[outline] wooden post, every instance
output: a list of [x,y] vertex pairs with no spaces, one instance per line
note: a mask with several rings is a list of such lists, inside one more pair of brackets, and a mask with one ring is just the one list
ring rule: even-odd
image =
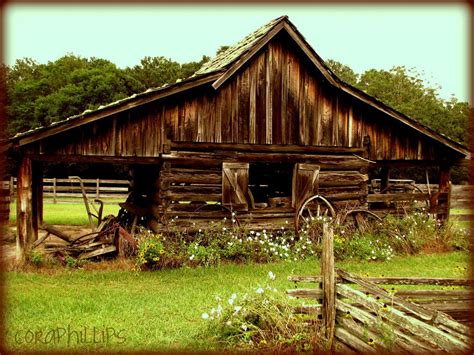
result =
[[56,179],[57,180],[55,176],[53,179],[53,203],[55,204],[57,203],[56,198],[56,181],[57,183]]
[[335,319],[336,317],[335,296],[335,276],[334,263],[333,240],[333,229],[329,227],[327,223],[323,223],[323,240],[321,262],[322,287],[323,293],[322,312],[323,326],[325,330],[325,336],[328,342],[328,349],[333,351],[334,347]]
[[36,218],[33,214],[33,188],[32,165],[31,159],[26,157],[22,157],[19,166],[17,176],[17,237],[16,241],[17,251],[17,259],[20,263],[26,261],[30,248],[30,247],[34,241],[35,236],[33,220]]
[[383,193],[387,193],[387,189],[389,185],[390,168],[389,170],[389,168],[384,166],[384,167],[381,168],[381,177],[380,192]]
[[34,162],[32,165],[32,196],[33,210],[32,208],[34,219],[33,217],[34,240],[38,240],[38,229],[41,225],[43,221],[43,167],[41,162]]
[[14,186],[14,178],[12,175],[10,178],[10,200],[13,200],[15,191]]
[[99,199],[100,197],[100,180],[98,177],[96,180],[96,199]]
[[[450,211],[449,210],[449,201],[451,197],[450,194],[450,172],[451,166],[446,164],[440,165],[439,180],[439,189],[438,208],[437,219],[442,222],[448,219]],[[442,195],[447,194],[446,198]]]

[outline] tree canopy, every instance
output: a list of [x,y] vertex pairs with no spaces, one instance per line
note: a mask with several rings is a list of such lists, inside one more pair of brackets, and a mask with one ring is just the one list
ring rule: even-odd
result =
[[468,102],[459,102],[455,97],[445,100],[439,97],[439,87],[432,87],[423,81],[420,74],[415,69],[408,69],[403,66],[396,66],[388,70],[382,70],[370,69],[359,75],[347,66],[330,59],[327,63],[335,74],[341,79],[351,85],[363,91],[398,111],[447,136],[460,143],[467,144],[470,108]]

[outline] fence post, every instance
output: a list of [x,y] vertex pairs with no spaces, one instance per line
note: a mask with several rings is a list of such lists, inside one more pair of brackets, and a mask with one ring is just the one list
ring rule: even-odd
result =
[[335,322],[336,315],[335,298],[335,275],[334,264],[333,241],[333,230],[327,223],[323,223],[323,235],[321,263],[322,288],[323,292],[322,313],[323,326],[325,331],[325,336],[328,343],[328,347],[330,351],[334,350],[334,344]]
[[96,180],[96,199],[99,199],[100,197],[100,180],[98,177]]
[[57,203],[56,198],[56,177],[54,177],[53,180],[53,203],[55,204]]
[[14,192],[15,194],[14,185],[14,178],[12,175],[10,178],[10,200],[13,200],[14,198]]

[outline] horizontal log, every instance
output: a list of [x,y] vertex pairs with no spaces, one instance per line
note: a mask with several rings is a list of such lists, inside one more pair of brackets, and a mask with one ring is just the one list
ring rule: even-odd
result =
[[202,151],[207,152],[212,151],[216,152],[221,151],[248,152],[282,153],[305,153],[309,154],[312,153],[319,154],[323,153],[328,154],[338,154],[342,153],[355,154],[360,154],[364,152],[364,147],[345,147],[323,146],[311,146],[289,145],[247,144],[225,143],[201,143],[175,142],[171,142],[170,146],[171,150],[178,151]]
[[163,198],[168,199],[172,201],[211,201],[220,202],[222,197],[222,193],[215,194],[187,193],[175,193],[169,190],[161,193],[160,196]]
[[28,154],[30,153],[24,155],[35,161],[53,162],[84,163],[101,163],[124,164],[146,164],[157,165],[162,162],[162,157],[149,157],[127,156],[114,156],[92,155],[84,155],[62,154]]
[[357,186],[368,181],[368,177],[366,174],[362,174],[356,171],[339,172],[331,171],[320,171],[319,178],[319,187],[334,186]]
[[294,312],[297,313],[302,314],[317,315],[315,316],[322,314],[322,305],[318,304],[319,305],[309,305],[297,306],[294,308]]
[[367,202],[371,203],[378,202],[384,202],[407,201],[423,201],[429,199],[429,195],[420,193],[391,193],[387,194],[369,194],[367,197]]
[[101,248],[96,249],[96,250],[79,255],[79,259],[86,259],[114,252],[116,251],[116,247],[113,245],[109,245],[111,246],[105,246]]
[[54,235],[63,240],[69,243],[72,239],[73,238],[55,227],[51,225],[43,223],[41,226],[41,228],[49,233]]
[[197,166],[202,163],[211,162],[220,163],[224,161],[229,162],[244,162],[289,163],[304,162],[318,164],[321,169],[334,170],[358,170],[369,167],[367,161],[348,155],[320,155],[302,154],[280,153],[236,153],[232,152],[226,153],[221,153],[173,152],[169,154],[163,154],[163,159],[170,162],[182,160],[193,163]]
[[438,298],[439,297],[461,297],[464,299],[470,299],[474,296],[470,290],[459,289],[453,290],[443,290],[429,289],[423,290],[417,289],[413,290],[407,289],[403,289],[395,291],[397,296],[414,298],[419,297],[423,297],[427,298],[434,297]]
[[213,212],[223,211],[222,207],[218,204],[206,204],[206,202],[203,202],[199,203],[171,203],[167,205],[166,204],[165,210],[168,212],[195,212],[196,210]]
[[451,219],[459,221],[474,221],[474,214],[467,214],[457,215],[451,214],[450,217]]
[[[451,286],[467,286],[474,285],[474,279],[456,278],[436,278],[414,277],[362,277],[361,279],[377,284],[392,285],[428,285]],[[321,276],[316,276],[308,275],[306,276],[292,275],[288,277],[289,281],[297,282],[318,283],[322,282]],[[342,282],[342,278],[337,278],[338,282]]]
[[199,172],[191,170],[187,172],[176,172],[174,168],[173,170],[163,171],[160,175],[160,179],[163,184],[182,183],[201,183],[205,182],[207,184],[222,184],[222,172]]
[[321,289],[289,289],[287,290],[286,291],[287,295],[291,297],[302,298],[318,299],[322,298],[323,293]]
[[174,194],[201,194],[205,195],[214,194],[221,194],[222,192],[222,186],[197,185],[181,186],[177,185],[175,186],[169,186],[168,191],[169,193]]

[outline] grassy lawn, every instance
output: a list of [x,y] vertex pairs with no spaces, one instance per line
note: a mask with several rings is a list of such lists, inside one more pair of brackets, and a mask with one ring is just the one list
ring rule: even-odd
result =
[[[319,272],[319,262],[313,259],[295,263],[285,262],[269,264],[237,265],[229,264],[214,268],[191,268],[136,273],[129,271],[58,270],[38,272],[6,272],[6,299],[7,313],[5,321],[8,348],[44,350],[56,348],[82,350],[156,350],[160,349],[177,350],[189,349],[200,350],[214,349],[217,345],[208,339],[199,339],[198,335],[206,326],[206,321],[201,318],[201,314],[216,306],[215,297],[219,295],[225,300],[233,293],[253,292],[258,286],[265,286],[269,281],[267,272],[272,271],[277,277],[273,284],[280,293],[294,285],[286,280],[290,274],[315,274]],[[337,266],[361,275],[380,276],[398,276],[465,277],[467,273],[459,269],[469,265],[469,253],[454,252],[450,253],[405,257],[396,257],[389,262],[345,261]],[[24,344],[28,331],[42,331],[46,333],[54,329],[70,327],[69,345],[66,334],[56,343],[44,344],[33,341],[29,344]],[[88,327],[89,337],[93,327],[99,332],[108,329],[110,336],[109,341],[99,341],[95,344],[77,342],[77,336],[71,331],[84,332],[84,327]]]

